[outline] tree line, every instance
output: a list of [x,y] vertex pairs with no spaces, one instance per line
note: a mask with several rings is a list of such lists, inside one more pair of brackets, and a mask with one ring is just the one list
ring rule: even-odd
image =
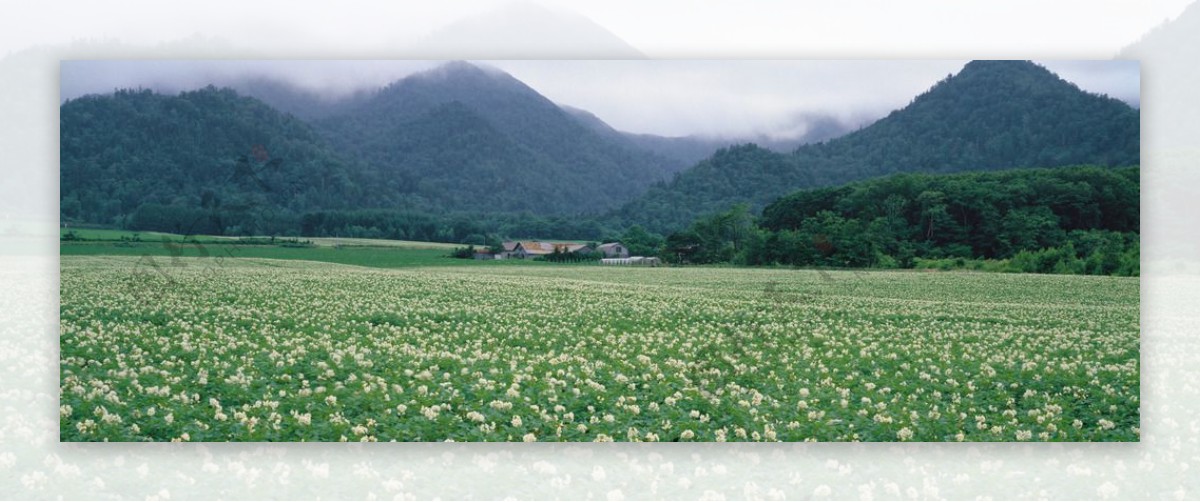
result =
[[1001,271],[1117,275],[1139,275],[1139,169],[1133,168],[1078,167],[1049,169],[1022,169],[942,175],[903,174],[835,187],[799,191],[771,203],[756,218],[744,204],[696,220],[685,229],[667,235],[660,252],[663,258],[677,263],[902,268],[970,268]]

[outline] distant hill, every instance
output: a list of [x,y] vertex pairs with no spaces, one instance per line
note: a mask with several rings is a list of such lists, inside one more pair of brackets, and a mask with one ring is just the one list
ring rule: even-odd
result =
[[[1176,18],[1148,32],[1137,41],[1120,51],[1115,58],[1139,60],[1147,78],[1142,81],[1142,93],[1154,98],[1154,134],[1147,137],[1147,148],[1155,151],[1172,150],[1196,150],[1197,129],[1200,125],[1200,94],[1196,91],[1200,86],[1200,66],[1195,63],[1200,57],[1200,44],[1195,43],[1200,32],[1200,2],[1193,2]],[[1187,162],[1184,170],[1187,174],[1171,174],[1172,180],[1177,175],[1190,176],[1197,171],[1190,168],[1195,162]],[[1178,186],[1195,186],[1188,183],[1179,183]]]
[[[270,232],[270,224],[287,225],[286,219],[312,209],[335,209],[376,202],[368,192],[367,171],[340,157],[307,123],[231,90],[210,88],[168,96],[146,91],[119,91],[105,96],[87,96],[65,102],[60,109],[60,214],[65,221],[127,226],[136,218],[159,217],[170,211],[184,211],[157,229],[167,231],[220,233],[220,228],[234,227],[237,232]],[[224,219],[217,228],[213,219]]]
[[531,1],[503,2],[494,9],[472,16],[465,17],[426,34],[407,47],[409,40],[397,39],[394,45],[400,51],[418,58],[517,59],[642,59],[647,56],[593,20],[573,12],[546,7]]
[[496,211],[530,210],[543,214],[578,214],[605,211],[639,195],[650,185],[683,168],[685,164],[639,148],[620,138],[599,134],[525,84],[501,71],[456,61],[397,81],[345,112],[314,123],[338,149],[373,166],[381,173],[380,186],[385,192],[434,211],[468,207]]
[[1017,167],[1050,167],[1086,164],[1104,166],[1139,165],[1139,112],[1117,99],[1088,93],[1029,61],[972,61],[957,74],[946,78],[905,106],[865,128],[830,141],[804,146],[789,154],[778,154],[751,144],[726,149],[676,176],[671,182],[655,185],[643,196],[620,209],[613,216],[625,224],[638,224],[662,232],[684,227],[695,217],[746,202],[757,208],[795,189],[826,186],[900,172],[928,172],[937,173]]

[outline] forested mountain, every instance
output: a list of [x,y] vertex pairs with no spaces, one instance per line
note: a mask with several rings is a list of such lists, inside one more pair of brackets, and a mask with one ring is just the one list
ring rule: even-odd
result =
[[83,97],[65,102],[60,109],[60,187],[61,213],[63,220],[194,233],[281,233],[298,214],[308,210],[349,208],[379,203],[369,188],[370,171],[342,159],[308,124],[231,90],[208,88],[168,97],[148,91],[118,91],[111,95]]
[[[875,124],[833,140],[806,145],[786,154],[753,145],[725,147],[684,171],[685,160],[703,156],[717,144],[694,138],[668,138],[619,132],[587,112],[557,105],[506,73],[459,62],[410,76],[382,89],[332,101],[273,81],[242,81],[239,86],[271,103],[212,87],[171,96],[134,90],[68,100],[61,105],[61,215],[64,221],[188,233],[296,235],[304,230],[336,235],[460,241],[475,236],[594,238],[619,234],[636,224],[663,235],[684,228],[698,216],[748,202],[754,210],[795,189],[826,186],[898,172],[945,172],[1027,166],[1138,164],[1138,113],[1121,102],[1082,91],[1031,62],[974,62]],[[812,134],[833,134],[839,126],[828,124]]]
[[669,160],[616,138],[604,137],[579,122],[567,112],[509,74],[456,61],[397,81],[348,112],[315,122],[336,147],[383,172],[380,189],[412,205],[430,210],[451,210],[471,207],[503,212],[528,210],[543,214],[584,214],[610,209],[641,194],[651,184],[682,168],[682,162]]
[[956,75],[947,77],[903,108],[865,128],[830,141],[803,146],[790,154],[778,154],[750,144],[726,149],[675,177],[671,182],[655,185],[642,197],[626,205],[613,215],[626,225],[635,223],[660,232],[680,228],[702,213],[720,211],[744,201],[755,208],[798,188],[826,186],[899,172],[947,172],[1018,167],[1048,167],[1085,164],[1108,166],[1139,164],[1139,112],[1119,100],[1088,93],[1029,61],[971,61]]
[[[639,152],[656,154],[663,159],[654,159],[654,164],[664,165],[666,174],[672,174],[692,166],[711,155],[721,148],[752,141],[777,152],[789,152],[802,144],[826,140],[851,131],[853,126],[830,117],[811,117],[808,131],[800,137],[791,139],[772,139],[762,135],[727,138],[692,136],[673,137],[625,132],[614,128],[588,111],[560,104],[561,109],[586,128],[619,145]],[[306,121],[321,123],[324,119],[357,111],[377,94],[378,90],[360,90],[340,95],[328,95],[306,89],[282,80],[261,77],[230,80],[222,84],[244,95],[256,98],[282,112],[290,113]],[[543,105],[540,99],[535,105]]]
[[732,261],[750,265],[778,264],[808,266],[909,268],[934,260],[998,260],[992,265],[1007,271],[1138,275],[1140,217],[1139,168],[1083,167],[1020,169],[949,174],[900,174],[833,187],[797,191],[766,206],[757,222],[743,206],[695,221],[688,229],[669,235],[663,253],[670,258],[697,263]]

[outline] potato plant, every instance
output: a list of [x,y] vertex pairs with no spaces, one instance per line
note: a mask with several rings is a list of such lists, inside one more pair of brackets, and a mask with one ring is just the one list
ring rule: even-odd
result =
[[61,440],[74,441],[1137,441],[1139,437],[1139,286],[1137,278],[969,273],[867,272],[724,268],[452,267],[389,270],[285,260],[229,259],[216,266],[200,259],[163,260],[153,269],[130,257],[63,256],[61,268]]

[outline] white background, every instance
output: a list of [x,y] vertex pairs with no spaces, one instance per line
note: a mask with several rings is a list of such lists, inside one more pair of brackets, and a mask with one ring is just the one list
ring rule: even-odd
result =
[[[618,1],[530,4],[473,1],[449,3],[319,2],[48,2],[5,5],[0,18],[0,326],[0,496],[12,498],[608,498],[836,498],[840,499],[1035,498],[1200,498],[1200,388],[1198,236],[1200,173],[1197,162],[1200,8],[1187,1],[778,1]],[[297,445],[58,444],[58,377],[57,344],[58,64],[61,59],[116,58],[627,58],[640,56],[659,58],[1136,58],[1142,60],[1143,119],[1142,442],[1137,444],[904,444],[654,445],[453,444]]]

